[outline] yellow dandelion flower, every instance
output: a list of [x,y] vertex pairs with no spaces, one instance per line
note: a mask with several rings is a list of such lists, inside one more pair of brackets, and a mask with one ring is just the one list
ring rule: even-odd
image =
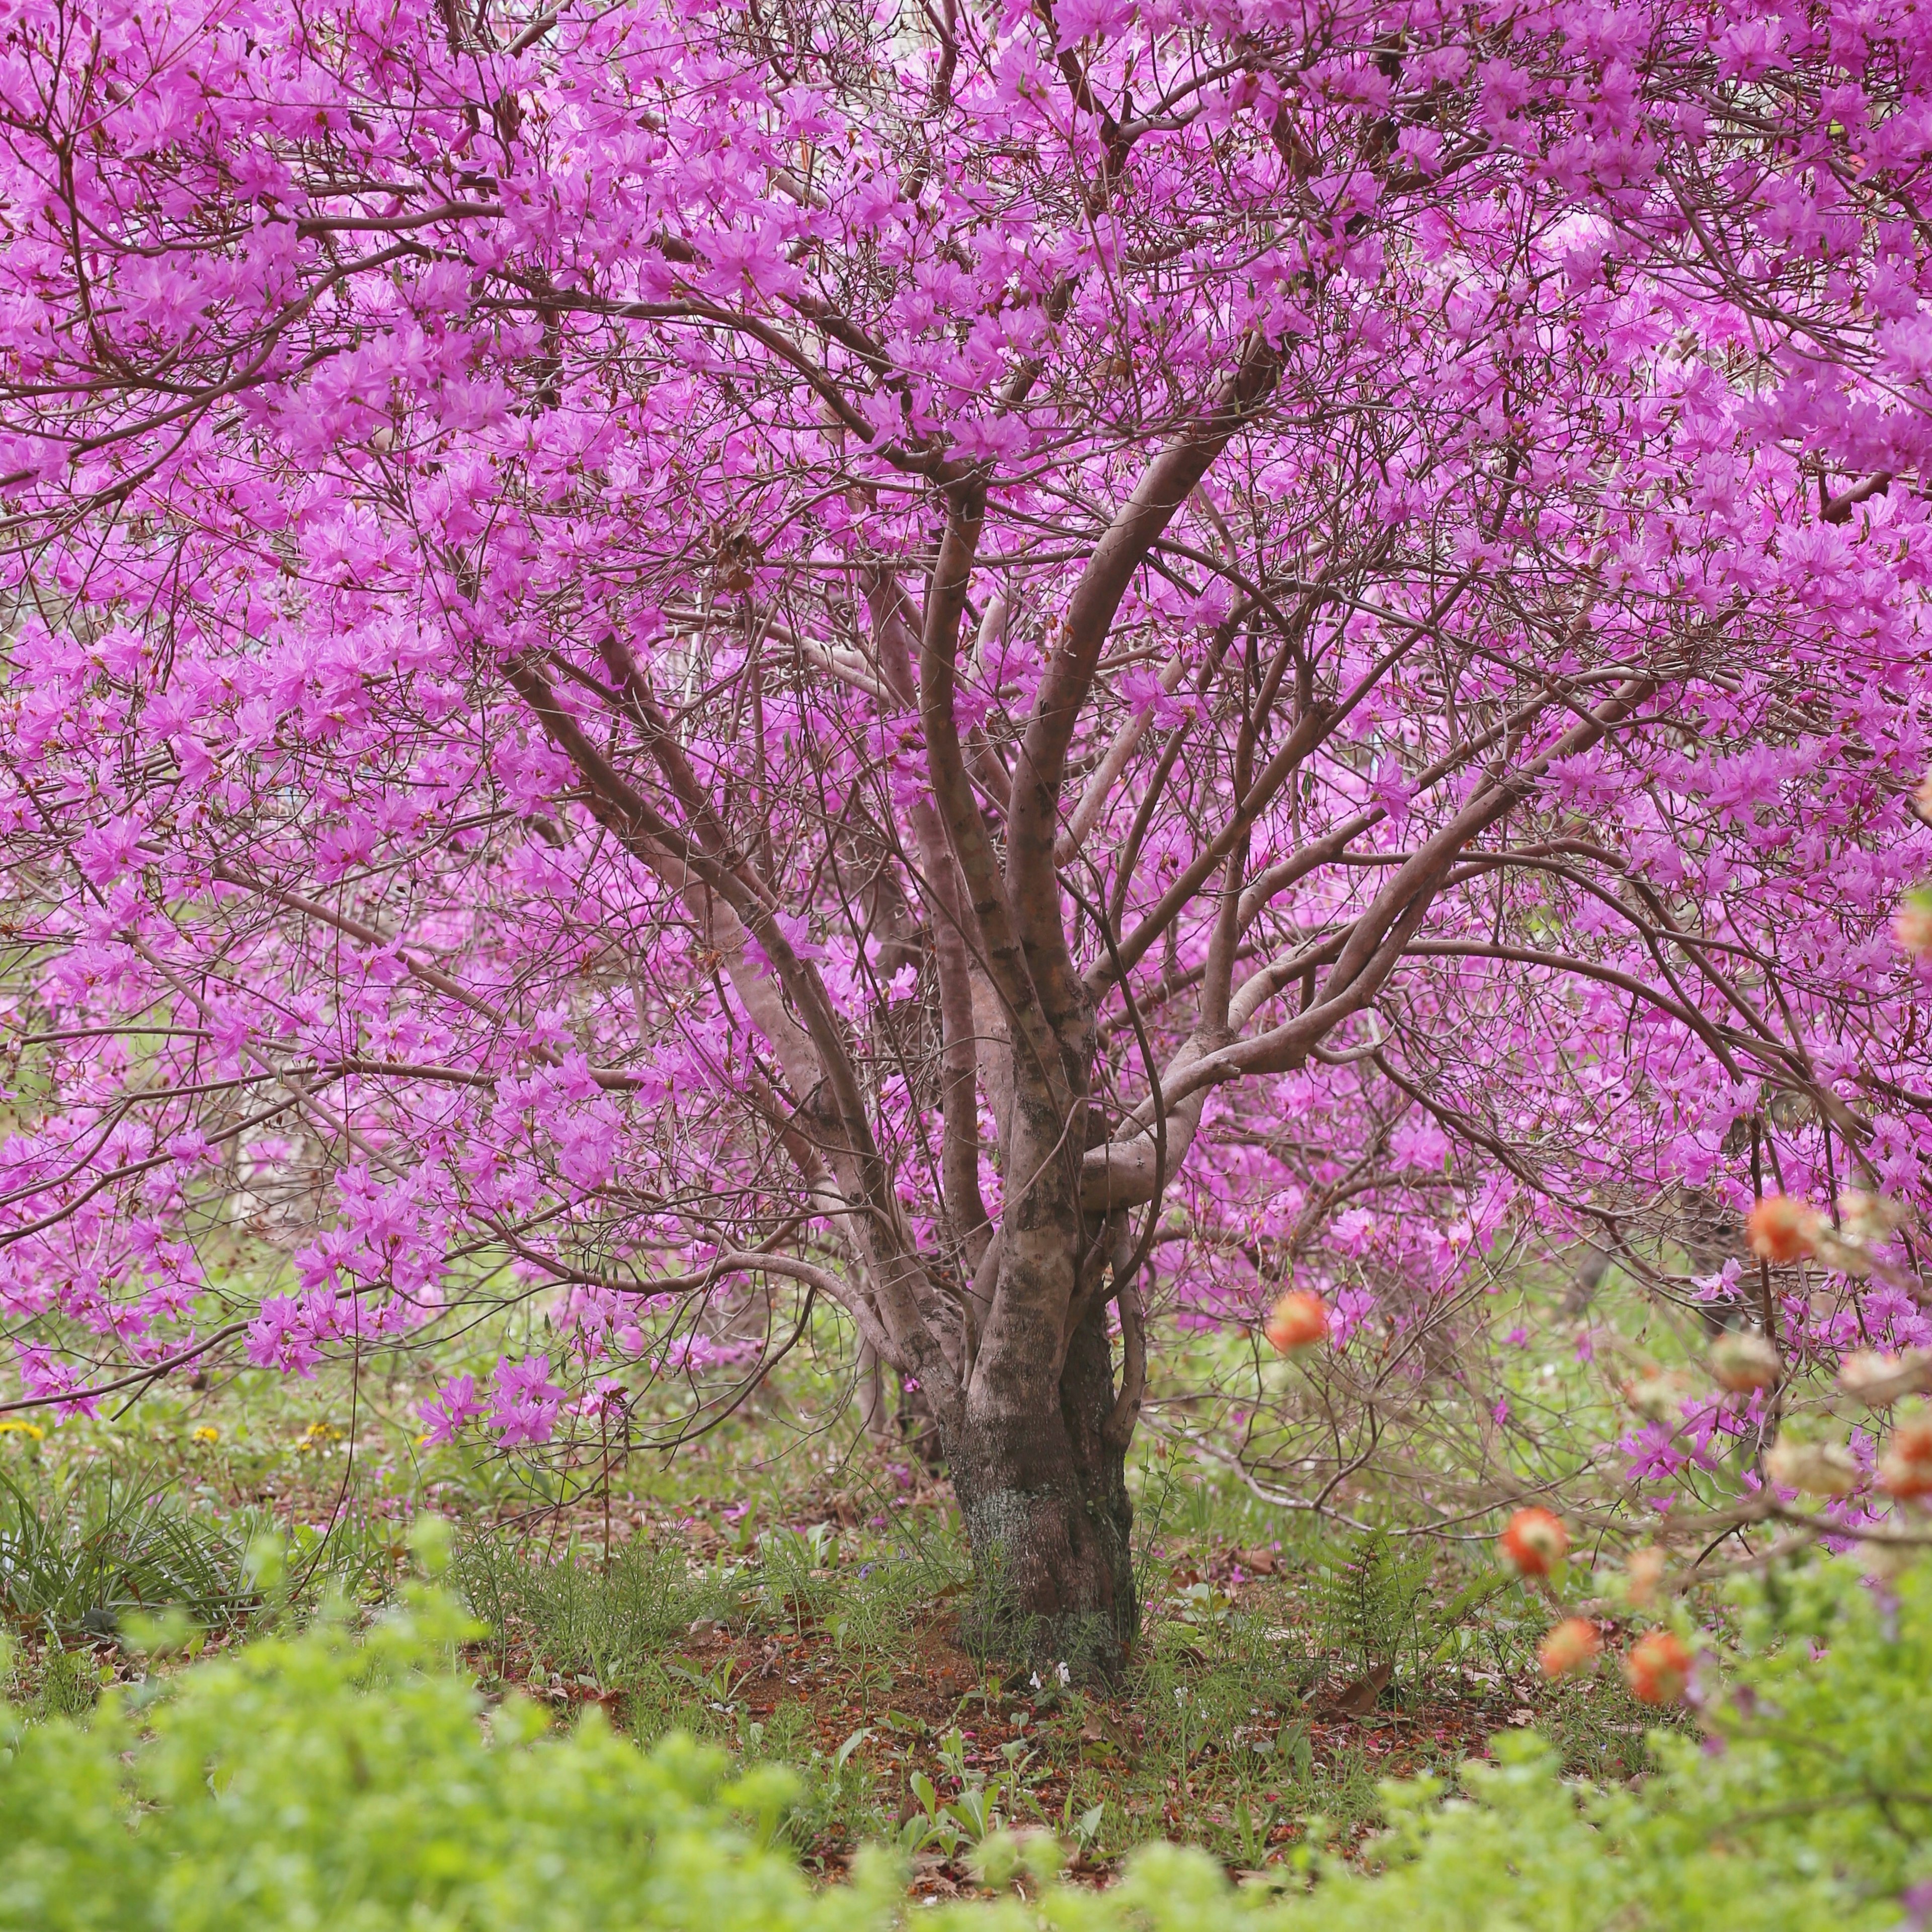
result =
[[196,1428],[191,1433],[191,1440],[198,1443],[214,1444],[220,1440],[220,1432],[215,1426],[204,1425]]
[[36,1442],[44,1440],[46,1432],[43,1428],[30,1422],[16,1419],[8,1419],[0,1421],[0,1434],[22,1434]]

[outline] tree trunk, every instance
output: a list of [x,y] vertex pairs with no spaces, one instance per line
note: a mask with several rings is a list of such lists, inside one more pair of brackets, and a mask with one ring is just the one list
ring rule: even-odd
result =
[[1139,1624],[1130,1544],[1132,1510],[1124,1478],[1125,1449],[1106,1438],[1115,1394],[1104,1304],[1097,1296],[1070,1344],[1056,1401],[1026,1401],[1027,1389],[975,1389],[961,1421],[946,1434],[946,1456],[974,1560],[980,1599],[974,1612],[982,1639],[1009,1652],[1112,1676]]

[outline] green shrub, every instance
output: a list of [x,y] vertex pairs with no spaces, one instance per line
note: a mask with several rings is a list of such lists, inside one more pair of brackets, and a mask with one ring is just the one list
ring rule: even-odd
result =
[[[471,1628],[446,1598],[418,1590],[362,1640],[329,1618],[104,1700],[91,1719],[28,1726],[9,1717],[0,1777],[0,1926],[50,1932],[492,1932],[662,1928],[700,1932],[884,1932],[901,1913],[891,1865],[880,1856],[860,1861],[855,1883],[813,1891],[775,1841],[796,1786],[769,1768],[728,1782],[724,1757],[676,1737],[644,1754],[591,1714],[566,1732],[516,1699],[485,1714],[455,1654]],[[1597,1790],[1562,1780],[1550,1745],[1522,1736],[1498,1741],[1497,1762],[1469,1766],[1456,1796],[1426,1780],[1386,1790],[1393,1828],[1375,1846],[1371,1872],[1308,1852],[1284,1894],[1234,1892],[1204,1854],[1156,1847],[1106,1894],[1060,1887],[918,1916],[958,1932],[1215,1932],[1234,1920],[1257,1932],[1429,1932],[1510,1928],[1552,1932],[1892,1928],[1919,1918],[1906,1895],[1932,1876],[1932,1565],[1880,1596],[1835,1563],[1756,1588],[1738,1604],[1742,1652],[1729,1679],[1708,1684],[1703,1738],[1657,1737],[1658,1772],[1636,1790]],[[987,1846],[988,1877],[1000,1880],[1024,1856],[1043,1876],[1046,1847]]]

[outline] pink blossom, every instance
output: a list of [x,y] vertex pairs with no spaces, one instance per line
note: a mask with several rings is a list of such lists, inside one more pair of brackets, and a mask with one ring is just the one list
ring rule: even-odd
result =
[[425,1442],[433,1447],[451,1443],[469,1421],[489,1412],[489,1404],[476,1395],[473,1376],[466,1373],[448,1381],[434,1396],[418,1406],[418,1413],[423,1423]]
[[540,1445],[550,1440],[565,1392],[550,1382],[550,1361],[548,1354],[538,1354],[514,1363],[507,1358],[500,1361],[493,1373],[487,1425],[497,1433],[500,1445],[506,1448]]

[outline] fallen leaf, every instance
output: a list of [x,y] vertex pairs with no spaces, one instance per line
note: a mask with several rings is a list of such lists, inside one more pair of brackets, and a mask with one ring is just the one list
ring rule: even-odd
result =
[[1363,1717],[1372,1710],[1392,1676],[1393,1663],[1386,1660],[1374,1665],[1366,1674],[1344,1688],[1326,1701],[1332,1709],[1346,1714]]

